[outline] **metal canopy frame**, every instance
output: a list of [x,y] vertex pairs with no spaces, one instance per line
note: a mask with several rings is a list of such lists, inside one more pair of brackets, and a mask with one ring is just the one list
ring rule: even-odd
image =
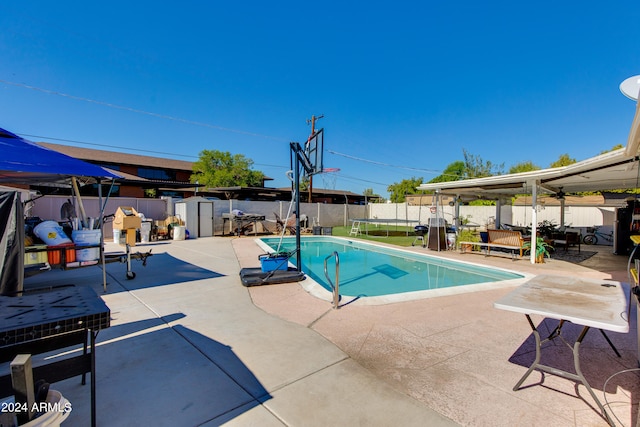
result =
[[456,197],[456,204],[461,199],[486,199],[498,201],[498,209],[502,200],[520,194],[531,194],[532,230],[532,239],[531,262],[535,264],[535,245],[537,233],[536,209],[538,194],[556,194],[560,192],[569,193],[585,191],[598,191],[625,188],[637,188],[640,182],[639,167],[640,163],[637,155],[629,156],[625,147],[566,166],[513,174],[420,185],[417,189],[424,191],[432,191]]

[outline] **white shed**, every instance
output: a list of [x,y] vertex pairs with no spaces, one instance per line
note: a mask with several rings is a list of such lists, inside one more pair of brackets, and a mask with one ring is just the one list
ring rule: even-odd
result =
[[213,236],[213,202],[203,197],[191,197],[175,203],[175,215],[184,221],[189,234],[190,238],[208,237]]

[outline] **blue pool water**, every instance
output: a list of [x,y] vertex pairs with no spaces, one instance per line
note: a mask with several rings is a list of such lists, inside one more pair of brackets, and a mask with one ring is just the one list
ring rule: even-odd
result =
[[[301,242],[302,271],[329,291],[330,287],[324,273],[324,259],[335,251],[338,252],[340,265],[339,276],[340,295],[368,297],[455,287],[466,285],[494,282],[523,278],[524,276],[504,270],[499,270],[471,264],[457,262],[413,252],[384,247],[346,239],[322,237],[302,237]],[[279,251],[293,251],[295,247],[295,238],[284,238]],[[261,241],[274,250],[278,248],[281,238],[262,238]],[[335,265],[332,256],[327,264],[330,280],[335,281]],[[290,260],[295,266],[296,257],[292,256]]]

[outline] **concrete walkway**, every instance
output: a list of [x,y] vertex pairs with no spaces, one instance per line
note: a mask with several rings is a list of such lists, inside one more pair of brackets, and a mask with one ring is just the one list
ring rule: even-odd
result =
[[[249,288],[254,303],[268,312],[317,331],[337,345],[355,361],[398,390],[460,424],[468,426],[607,426],[585,387],[570,380],[537,372],[531,375],[521,390],[511,390],[534,360],[533,334],[524,316],[495,309],[492,303],[510,291],[513,287],[376,306],[364,305],[364,301],[357,301],[334,311],[329,302],[311,296],[297,283]],[[626,334],[606,332],[622,355],[619,359],[597,330],[590,331],[581,347],[582,367],[586,377],[601,402],[614,414],[617,426],[638,426],[638,402],[640,398],[640,375],[637,370],[629,372],[624,370],[638,367],[637,326],[634,302],[631,313],[630,332]],[[612,247],[590,247],[583,244],[582,252],[599,252],[578,265],[553,259],[543,264],[530,264],[528,259],[513,261],[509,258],[458,253],[454,251],[436,252],[421,248],[408,249],[446,258],[494,266],[526,273],[577,276],[627,281],[627,257],[612,254]],[[558,340],[545,346],[542,363],[573,371],[571,350]],[[254,265],[259,251],[252,239],[242,238],[232,241],[241,265]],[[533,320],[543,335],[550,333],[558,322],[533,315]],[[571,344],[582,328],[568,323],[562,332]]]
[[[126,281],[124,264],[108,263],[108,292],[102,292],[102,270],[97,267],[48,272],[26,279],[25,288],[69,284],[93,287],[111,309],[111,327],[99,333],[97,352],[97,419],[100,426],[212,426],[216,425],[297,426],[398,426],[443,426],[456,424],[427,405],[390,384],[312,328],[267,312],[254,304],[249,289],[242,286],[239,277],[240,266],[229,238],[203,238],[194,240],[157,242],[134,248],[143,251],[154,249],[146,267],[134,261],[133,268],[138,277]],[[71,402],[73,409],[64,426],[87,426],[89,418],[89,386],[82,386],[78,377],[52,385]],[[328,308],[322,301],[317,310],[316,321]],[[119,246],[108,242],[106,251],[120,251]],[[292,312],[300,308],[290,305]]]

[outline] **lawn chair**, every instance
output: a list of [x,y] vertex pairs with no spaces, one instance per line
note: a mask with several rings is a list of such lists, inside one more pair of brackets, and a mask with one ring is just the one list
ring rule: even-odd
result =
[[278,233],[281,233],[283,229],[289,232],[290,235],[296,235],[296,215],[294,214],[286,220],[286,222],[281,219],[278,214],[274,212],[276,220],[277,228]]

